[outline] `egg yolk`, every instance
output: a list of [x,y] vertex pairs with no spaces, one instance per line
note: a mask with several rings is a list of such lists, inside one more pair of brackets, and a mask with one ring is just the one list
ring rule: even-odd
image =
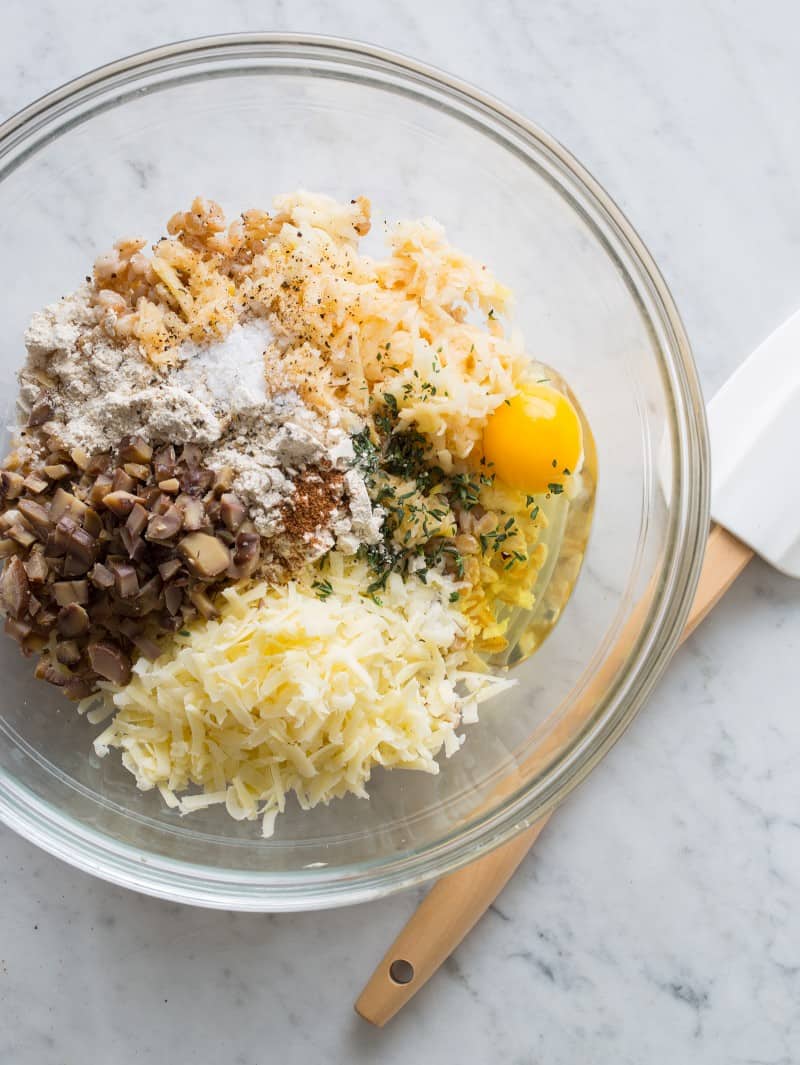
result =
[[488,419],[483,435],[484,453],[486,461],[493,464],[493,472],[508,485],[532,494],[547,493],[553,484],[562,486],[582,461],[583,447],[581,424],[575,408],[564,395],[547,385],[528,385],[524,390],[497,408]]

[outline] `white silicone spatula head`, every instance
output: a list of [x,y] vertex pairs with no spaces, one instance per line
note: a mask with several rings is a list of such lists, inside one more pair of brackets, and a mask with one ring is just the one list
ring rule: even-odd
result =
[[740,367],[708,404],[707,411],[711,442],[712,482],[711,517],[780,571],[800,579],[800,484],[792,464],[800,445],[800,310],[765,340]]

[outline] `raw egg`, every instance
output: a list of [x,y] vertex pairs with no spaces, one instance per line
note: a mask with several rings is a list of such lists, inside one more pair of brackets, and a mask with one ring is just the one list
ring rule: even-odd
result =
[[583,446],[581,423],[575,408],[563,394],[544,384],[530,385],[495,410],[486,423],[483,440],[486,461],[493,464],[493,472],[508,485],[531,494],[547,493],[553,485],[563,486],[568,477],[575,472],[582,460]]

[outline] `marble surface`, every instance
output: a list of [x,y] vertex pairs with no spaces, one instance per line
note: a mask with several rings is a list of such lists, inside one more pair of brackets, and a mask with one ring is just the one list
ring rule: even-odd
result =
[[[585,785],[565,804],[496,906],[416,1003],[381,1033],[353,1015],[350,1005],[379,955],[419,899],[413,893],[364,907],[322,914],[264,917],[181,908],[119,890],[80,874],[0,829],[0,1064],[37,1065],[221,1062],[231,1065],[313,1062],[535,1063],[788,1065],[800,1059],[800,822],[797,780],[800,734],[795,671],[800,651],[800,586],[754,563],[721,606],[678,655],[647,709]],[[421,2],[209,2],[169,6],[155,0],[101,8],[87,0],[6,0],[0,48],[0,113],[5,116],[66,79],[118,56],[172,39],[226,31],[288,29],[355,36],[406,52],[468,78],[545,125],[590,167],[628,214],[656,256],[682,310],[709,395],[763,336],[800,303],[800,138],[797,125],[799,8],[790,0],[765,5],[752,2],[520,0]]]

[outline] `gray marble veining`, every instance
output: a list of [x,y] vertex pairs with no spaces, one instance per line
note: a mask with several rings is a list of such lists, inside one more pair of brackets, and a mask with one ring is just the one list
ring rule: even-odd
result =
[[[438,1062],[570,1065],[788,1065],[800,1060],[800,819],[796,767],[800,750],[796,673],[800,642],[800,588],[756,562],[677,658],[645,712],[585,785],[569,799],[495,907],[413,1007],[383,1032],[372,1031],[350,1012],[362,981],[419,898],[414,893],[356,909],[295,916],[236,915],[176,907],[91,880],[0,830],[0,1064],[11,1065],[183,1063]],[[800,138],[797,125],[799,10],[794,3],[673,2],[522,0],[371,3],[263,0],[169,6],[152,0],[100,9],[86,0],[6,0],[0,43],[0,114],[9,114],[49,88],[118,56],[172,39],[237,30],[289,29],[352,36],[410,53],[477,83],[544,125],[588,165],[632,219],[660,263],[686,321],[705,386],[710,394],[762,337],[800,303]]]

